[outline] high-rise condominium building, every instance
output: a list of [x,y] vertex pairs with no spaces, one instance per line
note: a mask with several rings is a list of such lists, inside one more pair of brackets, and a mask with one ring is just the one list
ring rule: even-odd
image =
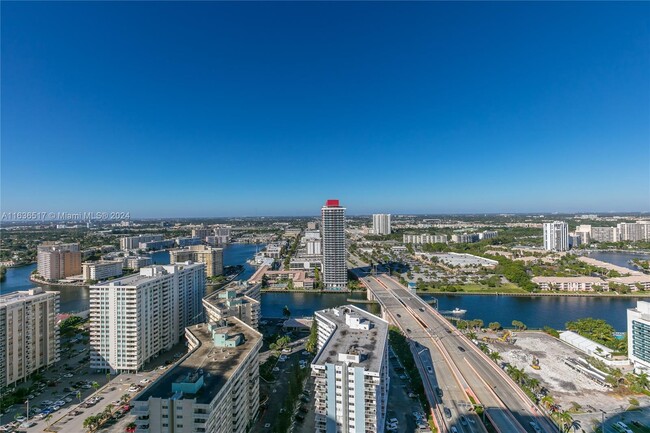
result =
[[650,221],[638,221],[635,223],[620,223],[617,225],[619,240],[624,241],[641,241],[650,240]]
[[212,230],[214,229],[201,227],[202,228],[196,228],[192,229],[192,237],[197,238],[205,239],[207,236],[211,236],[215,232]]
[[615,227],[591,227],[589,240],[599,242],[618,242],[619,238],[618,233],[618,229]]
[[54,242],[44,242],[37,247],[37,270],[39,275],[46,280],[59,280],[71,276],[82,274],[81,265],[81,254],[78,243],[70,243],[66,244]]
[[216,323],[200,324],[186,328],[185,333],[191,353],[178,365],[148,388],[133,401],[134,407],[130,414],[136,415],[137,432],[166,433],[244,433],[250,431],[259,409],[259,351],[262,345],[262,335],[236,317]]
[[129,250],[136,249],[140,248],[140,243],[163,241],[164,238],[162,234],[153,234],[149,235],[140,235],[120,238],[120,246],[121,250]]
[[59,293],[54,291],[44,291],[40,288],[35,288],[27,291],[14,292],[0,297],[0,388],[10,385],[25,379],[34,372],[52,365],[60,359],[59,350],[59,332],[56,323],[59,310]]
[[204,263],[188,263],[162,266],[158,265],[141,268],[139,274],[124,277],[100,284],[90,286],[90,317],[91,369],[114,372],[132,372],[140,370],[145,363],[161,353],[169,349],[178,342],[186,327],[203,320],[203,309],[201,301],[205,293],[205,278]]
[[205,264],[206,277],[212,277],[224,274],[223,273],[223,249],[202,245],[196,245],[183,249],[169,250],[171,264],[182,262],[191,261]]
[[650,373],[650,302],[644,301],[637,301],[637,308],[631,308],[627,310],[627,327],[628,349],[629,360],[633,363],[636,373]]
[[315,433],[384,432],[389,384],[389,362],[387,342],[388,322],[352,305],[332,309],[317,311],[315,315],[318,331],[318,352],[312,363],[312,374],[315,378]]
[[569,242],[568,225],[566,222],[557,221],[549,223],[543,223],[543,235],[544,249],[550,251],[567,251],[569,248]]
[[391,214],[373,214],[373,233],[377,235],[387,235],[391,234]]
[[347,288],[347,275],[345,225],[345,209],[339,205],[339,200],[327,200],[326,204],[322,208],[322,242],[323,264],[323,285],[325,290],[341,290]]

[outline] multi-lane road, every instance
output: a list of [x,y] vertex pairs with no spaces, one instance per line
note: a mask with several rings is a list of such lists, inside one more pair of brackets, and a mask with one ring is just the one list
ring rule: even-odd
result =
[[470,402],[470,397],[484,408],[486,416],[500,433],[552,433],[556,428],[551,421],[541,413],[516,384],[493,362],[470,341],[429,305],[389,276],[381,275],[360,278],[371,294],[380,304],[393,323],[397,324],[411,340],[428,397],[434,408],[434,413],[442,430],[451,432],[455,429],[459,432],[476,433],[485,431]]

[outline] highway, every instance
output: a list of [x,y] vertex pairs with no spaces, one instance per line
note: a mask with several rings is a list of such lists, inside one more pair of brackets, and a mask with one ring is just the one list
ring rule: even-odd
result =
[[[452,410],[452,417],[443,416],[446,425],[449,429],[453,425],[460,431],[471,432],[480,431],[481,425],[473,412],[469,412],[470,405],[466,393],[471,393],[477,402],[484,406],[486,414],[500,433],[527,433],[554,432],[556,428],[553,423],[540,412],[518,386],[492,361],[459,331],[423,300],[386,275],[361,277],[373,296],[392,317],[415,343],[423,345],[427,350],[419,354],[420,362],[426,366],[433,362],[433,374],[427,374],[434,388],[436,380],[443,392],[442,406]],[[460,423],[460,414],[465,416],[465,423]],[[537,423],[538,428],[537,432],[531,422]],[[427,352],[427,359],[421,357]]]
[[[447,428],[442,430],[449,432],[453,426],[461,433],[485,433],[486,430],[481,421],[474,411],[470,401],[465,391],[466,386],[462,382],[462,378],[452,370],[452,366],[447,363],[444,356],[436,342],[411,314],[408,308],[399,302],[392,294],[385,290],[378,290],[379,283],[372,279],[362,279],[366,285],[376,287],[373,291],[383,306],[384,310],[392,317],[392,322],[397,324],[413,343],[412,350],[422,376],[426,394],[436,417],[438,425],[443,425]],[[437,395],[436,388],[442,390],[442,399]],[[446,414],[445,408],[449,410]],[[460,416],[464,417],[462,422]]]

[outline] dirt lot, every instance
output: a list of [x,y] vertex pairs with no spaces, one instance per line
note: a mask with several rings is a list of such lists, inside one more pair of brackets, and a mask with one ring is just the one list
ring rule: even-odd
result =
[[[568,410],[575,401],[582,408],[572,416],[582,422],[582,429],[587,432],[592,431],[594,426],[599,423],[603,415],[601,411],[605,411],[606,425],[621,420],[629,422],[635,420],[650,426],[650,397],[635,395],[634,397],[639,400],[641,409],[629,411],[630,405],[628,401],[631,396],[623,396],[610,389],[600,385],[564,364],[564,359],[584,357],[583,353],[559,340],[540,332],[517,332],[515,345],[497,342],[489,344],[491,350],[498,350],[504,361],[524,370],[530,377],[537,378],[550,392],[563,410]],[[541,370],[535,370],[530,366],[533,355],[539,358]]]

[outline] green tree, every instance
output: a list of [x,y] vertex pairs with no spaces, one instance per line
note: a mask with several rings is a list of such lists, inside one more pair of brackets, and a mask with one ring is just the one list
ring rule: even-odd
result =
[[488,355],[494,362],[498,362],[501,358],[502,359],[501,355],[497,351],[493,351]]
[[513,320],[512,322],[512,326],[519,330],[523,330],[527,329],[527,326],[522,322],[518,320]]
[[490,322],[488,326],[491,330],[496,331],[500,329],[501,329],[501,324],[498,322]]
[[311,353],[314,354],[316,353],[317,347],[318,329],[316,320],[313,320],[312,323],[310,331],[310,335],[306,343],[306,350]]

